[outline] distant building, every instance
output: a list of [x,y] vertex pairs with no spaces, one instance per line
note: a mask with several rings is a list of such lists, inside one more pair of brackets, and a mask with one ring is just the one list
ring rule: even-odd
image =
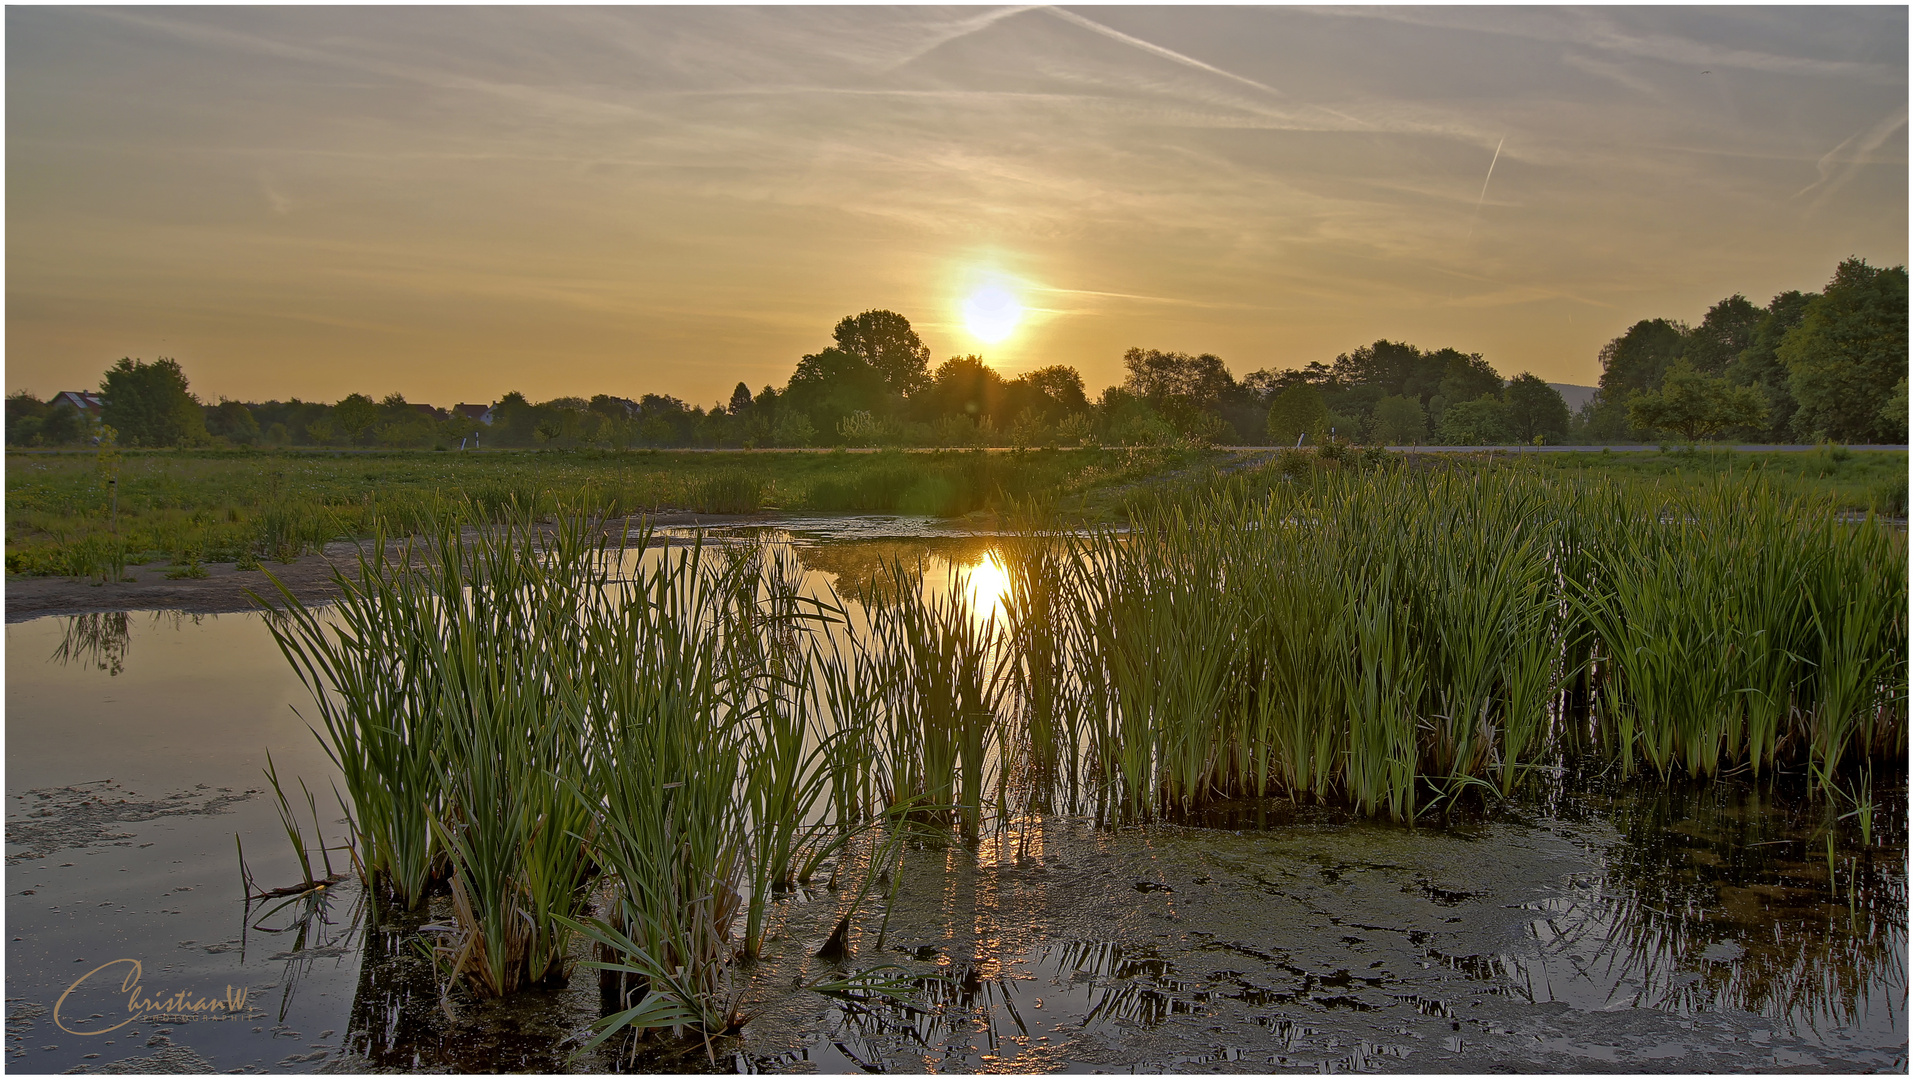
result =
[[493,423],[492,407],[486,405],[461,403],[454,406],[452,411],[454,415],[464,417],[488,425]]
[[98,420],[102,413],[103,403],[100,394],[82,391],[65,391],[55,396],[48,404],[50,405],[67,404],[89,419]]
[[440,419],[442,416],[442,411],[428,404],[416,403],[410,403],[410,407],[424,416],[429,419]]

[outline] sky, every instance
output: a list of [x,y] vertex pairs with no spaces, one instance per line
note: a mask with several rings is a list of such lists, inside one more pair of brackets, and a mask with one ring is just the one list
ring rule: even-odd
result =
[[780,386],[844,315],[884,308],[906,315],[939,360],[975,352],[1009,376],[1054,362],[1076,366],[1093,392],[1121,379],[1128,347],[1219,354],[1236,375],[1321,361],[1380,338],[1480,353],[1502,373],[1593,385],[1601,346],[1643,317],[1696,321],[1721,297],[1821,289],[1843,257],[1904,265],[1908,242],[1907,7],[1400,8],[14,7],[6,8],[6,369],[8,392],[92,388],[119,357],[178,359],[201,398],[334,400],[353,391],[435,404],[655,392],[709,405],[739,383]]

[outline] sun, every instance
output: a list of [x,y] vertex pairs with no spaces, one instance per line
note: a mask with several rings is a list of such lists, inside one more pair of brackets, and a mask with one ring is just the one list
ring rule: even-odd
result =
[[966,327],[973,336],[986,343],[995,344],[1002,342],[1015,331],[1024,313],[1024,307],[1013,294],[999,285],[989,284],[975,290],[963,301],[963,313]]

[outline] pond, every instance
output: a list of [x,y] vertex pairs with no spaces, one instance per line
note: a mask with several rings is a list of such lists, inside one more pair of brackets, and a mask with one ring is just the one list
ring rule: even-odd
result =
[[[1799,777],[1670,786],[1567,773],[1528,800],[1434,824],[1392,825],[1278,799],[1229,801],[1177,822],[1114,827],[1063,814],[1017,816],[974,841],[924,845],[905,854],[892,903],[860,907],[846,968],[896,964],[915,989],[902,999],[793,989],[834,966],[815,957],[844,903],[824,880],[780,898],[764,957],[742,971],[743,1035],[639,1060],[643,1071],[1652,1071],[1905,1070],[1908,1062],[1905,778],[1880,779],[1870,845],[1798,792]],[[311,702],[257,614],[98,613],[8,625],[7,1054],[12,1071],[604,1070],[611,1057],[571,1054],[602,1006],[597,977],[578,968],[567,986],[488,1003],[441,993],[407,930],[446,916],[446,903],[368,933],[356,885],[281,911],[244,904],[239,855],[262,886],[301,877],[262,771],[270,759],[306,825],[337,845],[345,836],[334,768],[302,718]],[[886,519],[853,541],[796,523],[770,539],[794,544],[811,584],[863,580],[891,558],[925,559],[931,584],[952,564],[969,567],[976,608],[989,609],[993,542]],[[134,961],[145,1000],[244,1000],[241,1008],[139,1018],[127,1011]]]

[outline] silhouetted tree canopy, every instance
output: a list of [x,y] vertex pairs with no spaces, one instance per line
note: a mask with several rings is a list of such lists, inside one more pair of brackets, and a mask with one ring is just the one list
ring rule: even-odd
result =
[[900,397],[906,397],[920,390],[928,381],[928,362],[930,353],[904,316],[887,310],[871,310],[854,317],[847,316],[838,323],[833,332],[837,350],[859,357],[870,367],[881,374],[889,391]]
[[1605,397],[1613,401],[1625,400],[1630,391],[1649,389],[1658,384],[1667,367],[1683,354],[1686,328],[1678,322],[1660,318],[1642,320],[1603,347],[1598,357],[1603,370],[1598,384]]
[[1682,353],[1696,371],[1709,375],[1721,375],[1753,342],[1756,331],[1764,312],[1739,294],[1734,294],[1711,307],[1700,324],[1689,331]]
[[116,429],[121,445],[152,447],[198,445],[207,439],[202,406],[190,392],[188,381],[177,361],[163,356],[150,364],[124,358],[107,371],[100,388],[103,400],[102,422]]
[[1503,388],[1503,380],[1490,364],[1478,353],[1465,354],[1452,348],[1446,348],[1430,355],[1430,359],[1441,359],[1443,363],[1443,374],[1438,384],[1438,394],[1448,403],[1457,403],[1477,400],[1486,395],[1499,396]]
[[830,437],[837,433],[844,418],[854,412],[889,413],[892,399],[886,376],[856,353],[836,348],[827,348],[821,352],[802,357],[779,399],[780,422],[787,420],[792,413],[805,414],[815,431]]
[[1533,443],[1539,435],[1544,443],[1559,444],[1566,439],[1571,416],[1565,400],[1559,391],[1534,374],[1525,372],[1510,381],[1503,393],[1509,427],[1516,440],[1523,444]]
[[1050,365],[1031,371],[1022,377],[1022,381],[1051,402],[1058,414],[1065,415],[1087,411],[1090,407],[1082,378],[1075,368],[1067,365]]
[[1134,348],[1125,351],[1124,362],[1128,375],[1123,385],[1127,392],[1147,400],[1160,409],[1173,401],[1200,409],[1214,406],[1235,384],[1222,359],[1212,354],[1191,355],[1182,353]]

